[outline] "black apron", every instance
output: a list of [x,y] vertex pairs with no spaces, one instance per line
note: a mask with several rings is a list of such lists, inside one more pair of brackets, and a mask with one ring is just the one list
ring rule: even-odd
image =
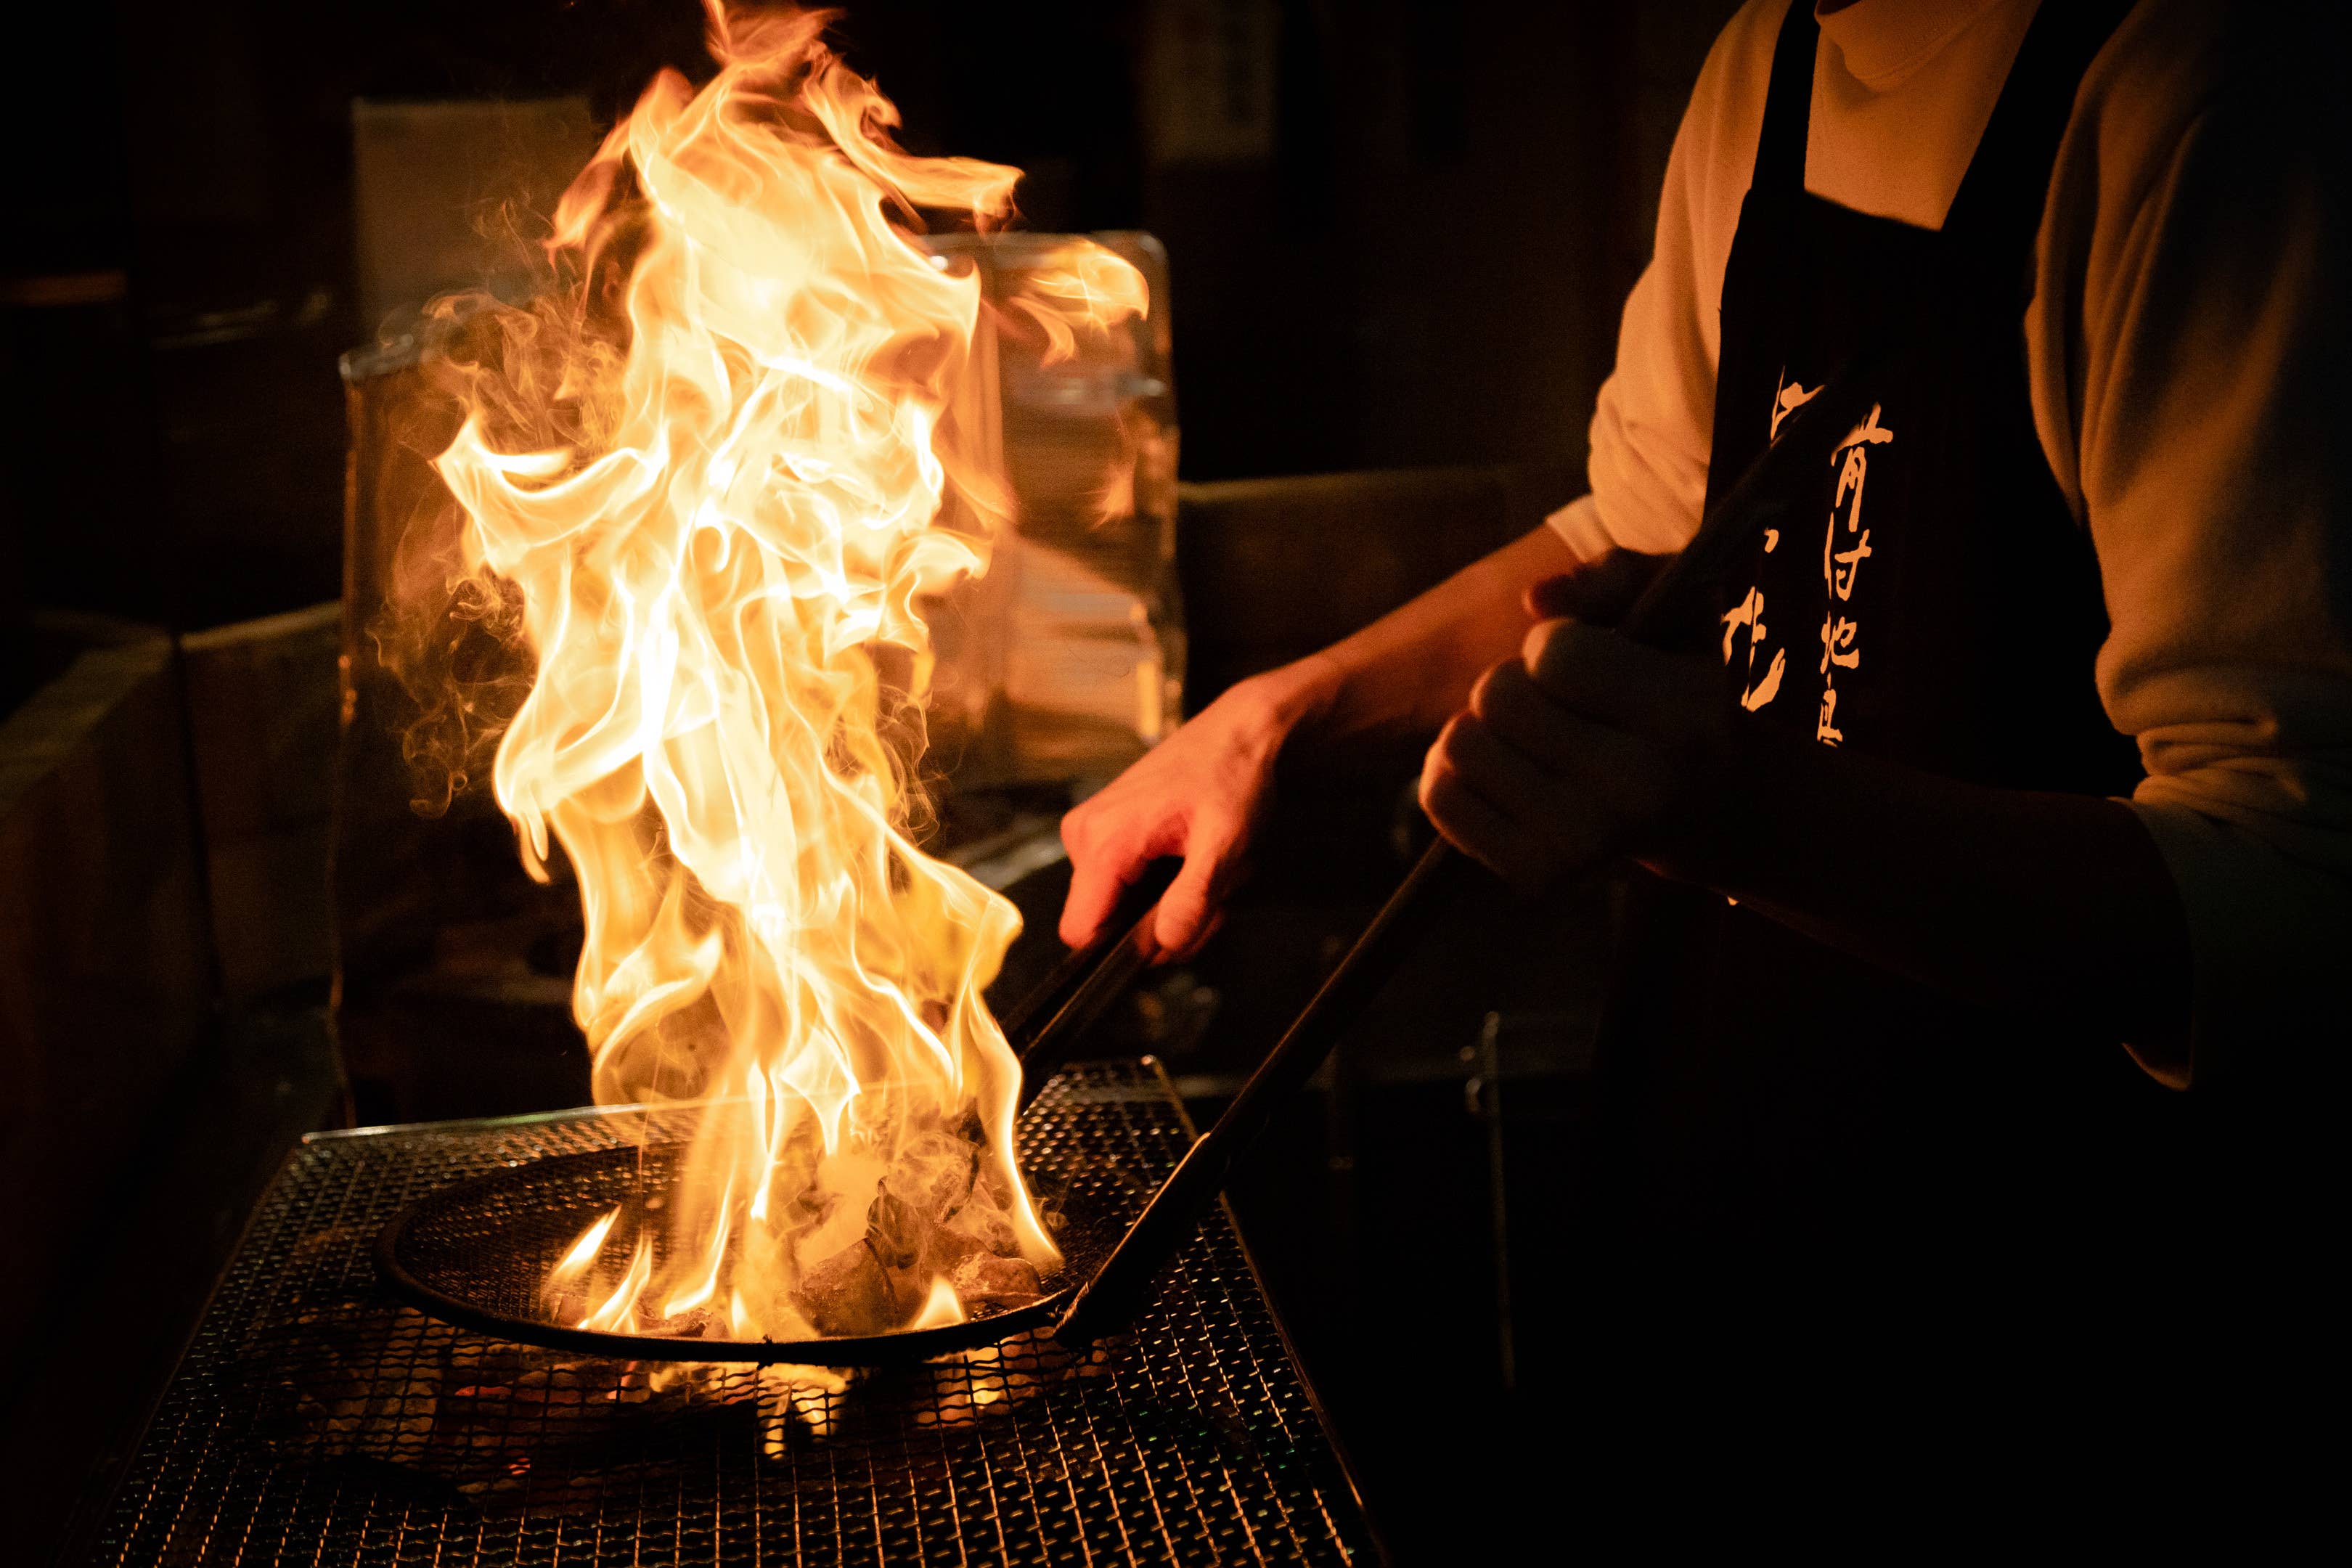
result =
[[[1752,570],[1727,585],[1719,642],[1732,700],[1807,737],[1986,785],[2125,796],[2142,775],[2135,746],[2105,718],[2094,688],[2094,658],[2107,632],[2095,554],[2051,475],[2031,416],[2021,322],[2049,178],[2080,77],[2121,8],[2046,4],[2030,29],[1941,232],[1866,215],[1806,193],[1803,179],[1817,26],[1807,0],[1793,0],[1776,50],[1757,161],[1725,277],[1708,506],[1835,368],[1873,349],[1864,417],[1828,462],[1785,487],[1780,526],[1760,540]],[[1820,1282],[1928,1270],[1979,1290],[2047,1289],[2053,1268],[2121,1280],[2169,1243],[2178,1191],[2194,1181],[2177,1155],[2180,1097],[2147,1079],[2116,1041],[2075,1038],[2031,1016],[1996,1016],[1953,1001],[1703,892],[1643,878],[1634,884],[1603,1029],[1607,1213],[1650,1265],[1738,1266]],[[1899,858],[1903,845],[1838,841],[1821,852]]]

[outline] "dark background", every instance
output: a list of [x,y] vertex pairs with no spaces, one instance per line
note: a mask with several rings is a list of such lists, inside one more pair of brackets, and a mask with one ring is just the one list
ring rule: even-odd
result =
[[[10,1561],[39,1561],[102,1500],[257,1194],[294,1135],[349,1115],[328,1022],[323,879],[348,433],[337,356],[377,337],[360,303],[353,102],[582,96],[609,123],[660,64],[708,74],[693,0],[239,0],[173,7],[141,0],[12,15],[12,80],[0,106],[13,175],[0,258],[0,1174],[18,1198],[0,1241],[18,1265],[0,1331],[40,1353],[0,1399],[0,1491],[21,1492]],[[1548,5],[1328,0],[855,0],[835,37],[902,109],[908,146],[1018,164],[1026,222],[1038,230],[1149,229],[1170,254],[1196,704],[1218,683],[1345,614],[1318,577],[1318,552],[1359,550],[1394,563],[1395,595],[1573,497],[1622,300],[1648,254],[1656,189],[1685,95],[1732,0]],[[1538,913],[1494,901],[1441,931],[1234,1186],[1244,1228],[1402,1562],[1448,1561],[1556,1485],[1564,1394],[1524,1390],[1588,1350],[1557,1331],[1520,1337],[1517,1394],[1501,1373],[1499,1277],[1541,1322],[1576,1284],[1550,1224],[1572,1200],[1580,1040],[1589,1038],[1601,892],[1584,889]],[[1159,1052],[1207,1117],[1399,875],[1412,842],[1399,769],[1288,799],[1266,864],[1217,948],[1141,994],[1117,1045]],[[446,1113],[577,1102],[585,1091],[558,964],[536,1027],[565,1086]],[[1208,102],[1228,125],[1171,121],[1166,84],[1204,59],[1226,62]],[[1490,1011],[1519,1068],[1503,1118],[1475,1050]],[[1283,489],[1220,482],[1398,468],[1444,471]],[[1498,1277],[1494,1208],[1509,1164],[1509,1270]],[[1051,879],[1022,899],[1034,931],[1052,929]]]
[[[1638,5],[1284,0],[1184,6],[1208,25],[1271,29],[1270,80],[1238,84],[1270,129],[1255,153],[1213,163],[1158,161],[1141,93],[1159,35],[1146,4],[1046,0],[1016,7],[928,0],[862,0],[838,27],[849,56],[900,103],[908,146],[1006,161],[1030,171],[1020,200],[1036,229],[1150,228],[1171,251],[1186,479],[1510,460],[1580,464],[1592,396],[1612,356],[1617,310],[1647,253],[1655,188],[1683,96],[1727,0]],[[355,302],[352,100],[585,95],[601,119],[624,110],[657,64],[708,71],[691,0],[392,0],[300,5],[272,0],[172,6],[139,4],[22,8],[12,19],[12,217],[0,248],[5,298],[0,605],[71,605],[190,629],[320,601],[337,592],[344,427],[334,357],[375,332]]]

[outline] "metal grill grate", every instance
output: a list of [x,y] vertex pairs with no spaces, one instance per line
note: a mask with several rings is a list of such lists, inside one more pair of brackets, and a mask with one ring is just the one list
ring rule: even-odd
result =
[[[667,1367],[532,1350],[446,1324],[394,1303],[374,1278],[369,1245],[389,1214],[435,1187],[528,1159],[614,1146],[625,1125],[615,1115],[583,1114],[313,1137],[293,1153],[273,1185],[123,1480],[100,1538],[100,1561],[127,1563],[476,1564],[1349,1563],[1371,1555],[1361,1512],[1225,1215],[1213,1216],[1131,1335],[1081,1353],[1031,1336],[950,1359],[861,1374],[709,1363]],[[1086,1064],[1059,1076],[1023,1119],[1024,1168],[1150,1186],[1181,1155],[1190,1136],[1167,1080],[1148,1062]]]

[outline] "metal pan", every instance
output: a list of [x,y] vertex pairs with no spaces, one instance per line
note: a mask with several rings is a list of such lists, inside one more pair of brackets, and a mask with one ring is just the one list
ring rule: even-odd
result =
[[435,1317],[507,1340],[592,1355],[626,1359],[856,1366],[950,1354],[1052,1324],[1119,1239],[1138,1204],[1113,1192],[1073,1188],[1047,1208],[1064,1263],[1045,1280],[1046,1294],[1018,1305],[968,1304],[966,1321],[873,1336],[745,1341],[707,1335],[625,1332],[583,1329],[554,1318],[541,1291],[552,1268],[592,1223],[618,1206],[629,1223],[614,1226],[616,1239],[629,1237],[673,1187],[684,1142],[640,1144],[542,1159],[444,1188],[404,1208],[379,1232],[373,1250],[377,1272],[397,1295]]
[[[1012,1305],[968,1304],[966,1321],[874,1336],[753,1341],[581,1329],[554,1316],[541,1289],[554,1266],[592,1223],[618,1207],[629,1224],[614,1226],[615,1244],[624,1246],[669,1196],[689,1123],[672,1116],[650,1142],[533,1162],[434,1192],[400,1211],[378,1233],[373,1254],[379,1277],[398,1295],[435,1317],[504,1339],[599,1356],[637,1359],[855,1366],[946,1355],[1052,1324],[1115,1246],[1142,1207],[1139,1195],[1109,1184],[1046,1187],[1034,1172],[1024,1172],[1064,1258],[1037,1300]],[[1024,1069],[1024,1109],[1068,1058],[1070,1049],[1147,968],[1158,951],[1150,936],[1159,899],[1180,863],[1166,859],[1125,892],[1098,941],[1068,955],[1048,977],[1003,1015],[1006,1037]]]

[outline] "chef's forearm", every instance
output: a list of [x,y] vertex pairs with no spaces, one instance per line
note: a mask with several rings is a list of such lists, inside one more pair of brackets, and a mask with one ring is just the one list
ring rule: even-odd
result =
[[2094,797],[1987,788],[1774,734],[1758,739],[1753,789],[1741,789],[1737,818],[1725,822],[1699,879],[1805,933],[1937,988],[2001,1011],[2063,1017],[2130,1047],[2152,1074],[2176,1084],[2188,1079],[2190,1006],[2190,940],[2178,891],[2146,826],[2123,803]]
[[1471,686],[1488,668],[1517,654],[1528,625],[1522,600],[1532,584],[1576,567],[1578,558],[1551,528],[1539,526],[1334,646],[1265,678],[1306,746],[1318,753],[1432,734],[1465,705]]

